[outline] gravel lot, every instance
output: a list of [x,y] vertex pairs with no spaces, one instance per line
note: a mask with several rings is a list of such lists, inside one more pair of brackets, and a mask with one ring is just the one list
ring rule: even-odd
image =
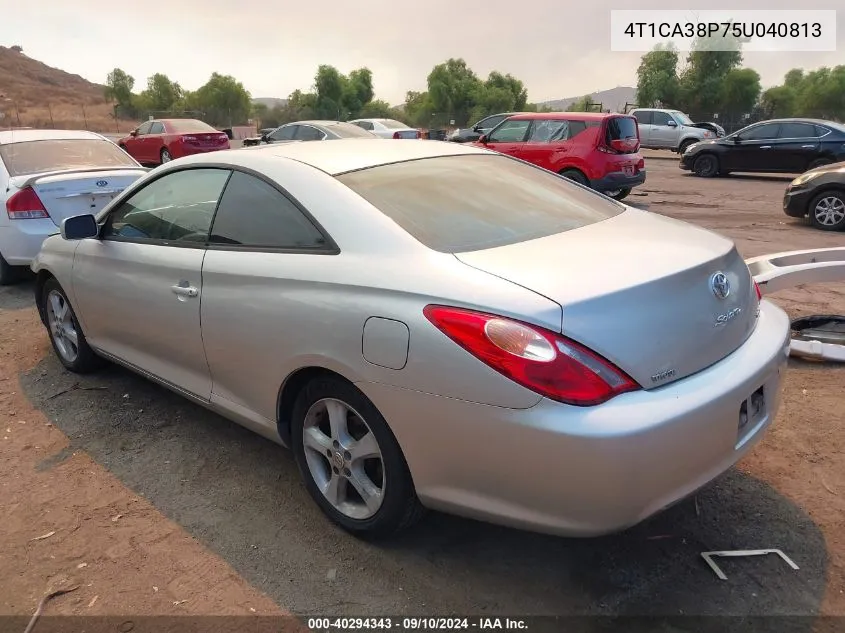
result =
[[[96,587],[104,604],[154,613],[172,612],[171,601],[193,600],[204,613],[243,612],[248,604],[270,613],[273,604],[296,613],[376,615],[423,614],[828,614],[845,615],[845,472],[843,446],[845,367],[791,361],[781,413],[767,439],[733,470],[693,498],[620,535],[592,540],[571,540],[535,535],[435,514],[395,542],[378,546],[358,541],[330,526],[307,496],[288,452],[132,374],[115,367],[85,379],[65,373],[54,358],[32,306],[30,285],[0,290],[0,348],[6,368],[18,368],[22,395],[12,372],[1,386],[0,420],[11,429],[1,447],[0,481],[12,491],[0,496],[0,509],[9,519],[0,524],[0,536],[7,546],[0,567],[17,572],[0,601],[0,612],[31,613],[47,578],[77,565],[83,555],[60,537],[80,519],[86,531],[86,567],[72,571],[90,583],[74,600],[56,599],[55,612],[87,613]],[[784,250],[842,245],[843,235],[821,233],[781,214],[780,199],[788,178],[735,176],[705,181],[682,173],[673,154],[647,154],[648,182],[627,200],[634,206],[697,223],[732,237],[745,257]],[[179,592],[168,584],[185,573],[185,565],[172,568],[149,559],[154,523],[164,521],[191,536],[179,556],[220,566],[220,579],[185,585]],[[84,472],[112,491],[128,488],[125,515],[131,518],[134,506],[147,508],[121,538],[128,551],[110,558],[99,542],[113,537],[114,524],[107,520],[86,522],[108,502],[86,494]],[[792,289],[774,297],[793,316],[817,313],[845,313],[845,283]],[[699,557],[702,550],[780,548],[801,567],[797,572],[775,557],[726,561],[727,582],[718,579]],[[30,419],[43,421],[24,439],[15,424],[29,405],[35,408]],[[160,603],[138,596],[154,585],[168,588],[168,598]],[[137,586],[126,588],[115,567],[122,557]],[[54,529],[58,536],[33,544],[30,539]],[[55,485],[63,494],[42,494]],[[139,549],[148,556],[130,558]],[[47,427],[40,412],[56,426]]]

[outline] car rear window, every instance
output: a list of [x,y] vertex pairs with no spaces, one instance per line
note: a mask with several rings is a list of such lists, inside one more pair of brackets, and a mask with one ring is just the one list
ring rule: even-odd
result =
[[105,167],[122,167],[135,168],[139,165],[125,152],[109,141],[94,139],[49,139],[43,140],[18,142],[0,145],[0,156],[10,176],[32,175],[46,172],[80,168]]
[[589,225],[617,215],[624,210],[623,206],[580,186],[554,173],[502,155],[462,155],[430,158],[378,166],[339,175],[338,179],[368,201],[424,245],[436,251],[452,253],[474,251],[536,239]]
[[390,129],[408,129],[409,126],[399,121],[388,119],[383,119],[379,121],[386,127]]
[[637,138],[638,134],[637,127],[637,120],[633,117],[626,116],[624,117],[612,117],[607,120],[607,141],[622,140],[629,138]]
[[171,120],[167,121],[167,126],[175,133],[208,133],[219,132],[215,128],[201,121],[197,120],[186,119],[184,120]]
[[344,122],[333,124],[326,124],[326,127],[342,137],[359,138],[374,138],[376,135],[353,124]]

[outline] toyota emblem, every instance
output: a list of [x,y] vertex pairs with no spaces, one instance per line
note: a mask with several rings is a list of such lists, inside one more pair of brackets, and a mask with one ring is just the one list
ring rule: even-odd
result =
[[726,275],[722,272],[715,272],[710,279],[710,287],[713,293],[718,299],[723,300],[729,296],[731,290],[730,283]]

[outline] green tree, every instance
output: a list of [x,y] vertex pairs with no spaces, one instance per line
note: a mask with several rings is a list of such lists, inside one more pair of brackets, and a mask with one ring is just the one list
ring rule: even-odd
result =
[[132,91],[135,81],[133,77],[119,68],[114,68],[108,75],[104,93],[107,100],[114,102],[122,109],[127,111],[131,109],[133,97]]
[[782,118],[794,116],[796,111],[796,100],[797,96],[794,88],[784,85],[770,88],[763,92],[760,99],[760,105],[764,117],[769,118]]
[[384,100],[371,100],[363,106],[356,118],[395,118],[397,114],[392,106]]
[[434,112],[434,107],[432,101],[428,92],[407,91],[404,107],[405,116],[403,120],[405,120],[413,125],[426,128],[430,126]]
[[214,125],[233,125],[246,122],[252,110],[251,96],[241,83],[231,76],[214,72],[207,83],[191,94],[188,100],[193,109],[203,112],[207,121]]
[[173,110],[176,105],[185,97],[184,92],[178,83],[170,80],[165,74],[157,73],[148,78],[147,83],[147,88],[140,94],[140,101],[141,109],[152,111],[158,111],[165,112]]
[[335,67],[328,65],[319,65],[315,79],[316,109],[317,116],[324,119],[341,119],[343,115],[343,107],[342,100],[347,79]]
[[529,103],[525,105],[524,111],[529,112],[539,112],[541,113],[552,112],[555,110],[546,104]]
[[428,93],[432,109],[438,124],[444,124],[453,118],[457,126],[464,126],[468,123],[471,113],[475,107],[481,83],[477,76],[467,65],[463,59],[450,58],[446,62],[436,65],[427,77]]
[[368,68],[360,68],[362,69],[353,70],[345,80],[344,88],[341,101],[343,108],[345,109],[347,118],[362,118],[361,112],[363,108],[373,100],[374,95],[372,73]]
[[585,112],[594,111],[594,107],[592,106],[593,100],[593,95],[586,95],[581,97],[569,105],[565,110],[569,112]]
[[806,74],[801,82],[796,105],[798,111],[801,115],[826,119],[845,120],[845,65],[841,65],[831,68],[823,67]]
[[742,40],[730,37],[718,38],[697,38],[693,43],[692,49],[687,57],[687,64],[679,79],[679,108],[701,115],[710,115],[717,112],[722,104],[722,86],[727,75],[742,64]]
[[755,70],[748,68],[733,68],[724,77],[721,88],[721,102],[719,111],[732,115],[751,113],[758,101],[761,91],[760,76]]
[[659,105],[666,107],[675,107],[680,92],[679,79],[677,74],[678,58],[678,52],[671,44],[667,46],[658,45],[651,51],[642,56],[637,72],[638,79],[636,97],[637,104],[641,107],[655,107]]

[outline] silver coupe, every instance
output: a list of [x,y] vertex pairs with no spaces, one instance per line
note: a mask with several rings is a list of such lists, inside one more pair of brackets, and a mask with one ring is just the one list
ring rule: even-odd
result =
[[695,491],[734,464],[759,440],[776,415],[791,326],[785,313],[764,298],[732,241],[701,228],[623,205],[552,173],[504,155],[462,144],[353,139],[343,143],[290,143],[181,158],[145,174],[99,213],[65,219],[60,234],[47,239],[35,261],[37,305],[60,362],[74,373],[95,370],[105,358],[121,364],[293,450],[308,491],[326,515],[351,533],[383,537],[410,525],[428,508],[539,531],[574,536],[599,535],[629,527]]

